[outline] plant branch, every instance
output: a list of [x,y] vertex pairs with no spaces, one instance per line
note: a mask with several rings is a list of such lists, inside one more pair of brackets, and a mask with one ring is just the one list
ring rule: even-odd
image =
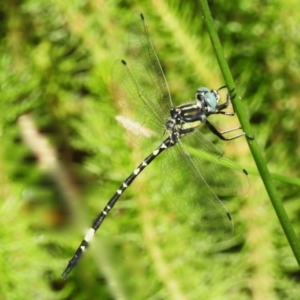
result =
[[251,152],[264,184],[278,218],[296,259],[300,266],[300,244],[291,224],[283,205],[278,195],[272,179],[264,159],[255,138],[250,138],[254,136],[246,113],[241,102],[237,96],[235,84],[231,73],[223,52],[221,44],[217,33],[214,24],[209,7],[208,6],[207,0],[200,0],[200,4],[203,13],[204,19],[220,68],[228,88],[234,99],[233,104],[239,120],[243,129],[247,134],[247,141]]

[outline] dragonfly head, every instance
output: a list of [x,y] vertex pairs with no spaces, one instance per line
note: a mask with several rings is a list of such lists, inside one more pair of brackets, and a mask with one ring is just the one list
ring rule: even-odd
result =
[[220,94],[219,96],[218,90],[211,90],[205,87],[199,87],[196,94],[196,98],[199,103],[199,105],[202,109],[208,113],[211,113],[215,111],[217,107],[218,103],[220,99]]

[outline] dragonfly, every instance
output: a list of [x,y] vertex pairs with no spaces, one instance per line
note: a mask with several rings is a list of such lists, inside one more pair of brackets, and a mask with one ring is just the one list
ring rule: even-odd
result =
[[112,70],[112,91],[120,114],[117,118],[127,130],[128,134],[132,140],[145,150],[156,144],[150,153],[124,181],[119,187],[95,220],[68,264],[62,275],[65,279],[79,261],[94,235],[123,193],[150,163],[164,153],[161,159],[161,168],[162,182],[166,193],[180,210],[186,215],[188,219],[202,230],[217,237],[229,238],[233,231],[233,222],[230,214],[219,198],[246,194],[249,189],[249,181],[247,172],[237,164],[223,156],[222,152],[215,147],[200,131],[201,124],[206,125],[212,133],[222,140],[229,141],[245,135],[244,131],[230,137],[226,134],[242,128],[238,127],[223,131],[218,131],[214,125],[207,120],[210,115],[217,114],[228,116],[232,116],[236,113],[224,111],[231,103],[231,95],[227,93],[226,101],[221,104],[219,91],[227,86],[215,90],[204,87],[197,88],[194,102],[173,106],[167,81],[151,41],[144,15],[140,12],[136,12],[131,16],[128,32],[129,37],[127,54],[128,60],[119,60],[114,63]]

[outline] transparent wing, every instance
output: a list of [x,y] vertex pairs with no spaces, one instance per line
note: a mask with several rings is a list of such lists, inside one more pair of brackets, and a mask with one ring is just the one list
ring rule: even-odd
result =
[[129,137],[134,141],[138,143],[146,142],[147,139],[152,140],[157,138],[161,141],[161,137],[158,133],[162,134],[165,128],[164,121],[152,115],[150,108],[151,104],[146,94],[134,77],[126,62],[121,60],[115,62],[113,66],[113,78],[112,85],[114,97],[115,97],[120,114],[117,119],[128,131]]
[[196,167],[203,177],[206,182],[217,196],[234,196],[246,194],[250,188],[249,180],[245,170],[244,170],[237,164],[223,156],[222,152],[213,145],[198,129],[192,134],[181,139],[185,147],[185,148],[190,154]]
[[[171,106],[171,100],[168,86],[163,72],[151,42],[147,27],[143,16],[140,12],[136,12],[132,15],[128,31],[129,36],[127,57],[125,65],[123,61],[118,61],[114,64],[112,74],[112,88],[116,102],[123,120],[129,120],[128,124],[136,124],[138,133],[142,133],[146,129],[158,133],[162,136],[164,129],[165,118],[169,117],[169,113]],[[131,125],[122,124],[131,131]],[[136,140],[142,140],[142,137],[138,138],[136,136]]]
[[202,230],[217,237],[224,238],[228,237],[232,234],[233,228],[233,224],[229,214],[225,207],[213,191],[208,185],[199,171],[195,163],[186,151],[181,142],[168,149],[163,161],[161,163],[163,182],[166,193],[181,211],[186,214],[189,220],[190,220]]

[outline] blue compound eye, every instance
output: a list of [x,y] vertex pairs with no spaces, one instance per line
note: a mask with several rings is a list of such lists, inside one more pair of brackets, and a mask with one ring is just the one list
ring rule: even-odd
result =
[[206,87],[200,87],[199,89],[198,87],[197,93],[200,97],[197,96],[197,99],[201,101],[201,98],[204,99],[208,111],[213,111],[216,109],[219,99],[217,98],[217,94],[215,93],[211,90]]
[[204,96],[205,101],[207,104],[208,105],[213,109],[215,109],[217,105],[218,101],[216,98],[215,94],[211,93],[212,92],[207,92]]
[[198,88],[197,92],[204,93],[211,92],[209,91],[211,90],[206,87],[202,87]]

